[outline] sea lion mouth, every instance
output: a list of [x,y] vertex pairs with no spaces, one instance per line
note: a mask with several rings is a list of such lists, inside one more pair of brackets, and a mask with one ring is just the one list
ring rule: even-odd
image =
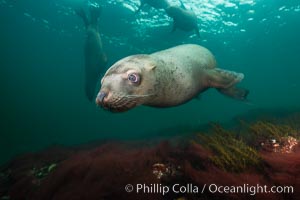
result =
[[137,102],[135,101],[129,101],[129,99],[122,97],[124,98],[118,98],[112,101],[107,102],[103,102],[100,106],[104,109],[111,112],[124,112],[129,110],[137,105]]
[[108,100],[99,102],[96,103],[104,109],[111,112],[124,112],[129,110],[139,105],[143,104],[143,100],[147,97],[152,95],[123,95],[114,93]]

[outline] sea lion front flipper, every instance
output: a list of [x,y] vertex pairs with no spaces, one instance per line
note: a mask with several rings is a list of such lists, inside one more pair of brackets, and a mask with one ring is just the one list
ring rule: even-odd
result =
[[249,92],[248,90],[242,88],[238,88],[234,85],[238,83],[244,78],[244,74],[217,68],[213,68],[215,69],[211,69],[207,70],[207,81],[208,87],[212,87],[217,89],[218,91],[227,96],[237,99],[241,100],[245,100]]

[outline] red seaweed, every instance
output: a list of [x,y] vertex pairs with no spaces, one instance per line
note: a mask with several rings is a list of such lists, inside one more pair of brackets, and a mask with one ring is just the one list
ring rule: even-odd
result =
[[[0,168],[0,199],[23,200],[63,200],[68,199],[77,200],[106,200],[127,199],[131,200],[146,199],[196,199],[236,199],[240,200],[247,199],[272,199],[276,200],[287,199],[295,200],[300,198],[300,147],[296,134],[292,144],[296,144],[288,151],[275,151],[264,148],[241,148],[257,153],[260,159],[259,166],[254,164],[238,171],[227,170],[215,164],[211,158],[217,153],[203,143],[192,140],[192,142],[159,142],[155,143],[151,142],[110,142],[94,145],[75,148],[60,147],[50,148],[38,153],[32,153],[20,156]],[[156,185],[171,188],[175,183],[185,187],[196,186],[201,189],[205,186],[204,191],[180,193],[170,191],[164,195],[160,192],[147,193],[134,191],[129,193],[125,191],[126,184],[144,184],[148,186]],[[293,186],[293,194],[283,193],[273,193],[259,192],[255,194],[251,188],[265,185],[269,188],[273,186]],[[208,190],[216,186],[245,187],[249,192],[225,193],[212,192]],[[247,159],[235,145],[249,145],[245,142],[228,143],[241,159]],[[290,144],[283,140],[277,144],[284,149]],[[217,142],[226,140],[227,135],[219,134]],[[219,150],[229,151],[225,147]],[[230,140],[236,140],[233,135]],[[227,156],[226,152],[221,156]],[[213,142],[215,140],[204,140]],[[223,146],[224,143],[217,143]],[[227,154],[233,157],[234,154]]]

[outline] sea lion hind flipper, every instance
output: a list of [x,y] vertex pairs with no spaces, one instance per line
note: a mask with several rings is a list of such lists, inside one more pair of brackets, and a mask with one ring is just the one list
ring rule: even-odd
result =
[[208,87],[212,87],[215,88],[221,93],[227,96],[234,98],[234,99],[245,100],[249,92],[247,89],[239,88],[235,87],[235,84],[239,83],[244,77],[244,74],[235,72],[233,71],[225,70],[217,68],[213,68],[215,69],[211,69],[207,70],[207,81]]
[[91,6],[89,7],[90,13],[90,24],[96,26],[98,25],[98,20],[102,12],[102,7],[98,6],[89,5]]
[[88,27],[89,23],[89,21],[87,15],[84,10],[85,9],[81,8],[79,9],[75,9],[75,13],[80,17],[81,17],[83,21],[86,28]]
[[240,88],[233,86],[229,88],[218,88],[217,90],[221,93],[226,96],[228,96],[235,99],[245,101],[249,93],[249,90],[242,88]]
[[219,88],[228,88],[239,82],[244,78],[244,74],[231,71],[227,70],[219,69],[220,68],[215,68],[213,69],[207,69],[206,74],[207,72],[207,81],[208,87]]

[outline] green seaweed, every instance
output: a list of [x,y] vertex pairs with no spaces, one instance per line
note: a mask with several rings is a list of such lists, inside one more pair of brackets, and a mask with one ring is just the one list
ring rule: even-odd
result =
[[232,131],[226,130],[221,126],[217,124],[213,124],[213,130],[207,134],[198,134],[199,142],[205,147],[212,152],[210,159],[214,165],[226,171],[233,172],[241,172],[251,168],[261,169],[263,163],[258,151],[254,147],[258,147],[256,142],[274,140],[280,143],[289,136],[300,139],[299,131],[296,125],[297,123],[298,115],[291,120],[285,119],[278,120],[275,122],[261,121],[257,121],[251,124],[248,124],[242,121],[239,130]]
[[233,132],[226,130],[219,125],[214,123],[213,128],[213,132],[210,134],[199,134],[198,137],[203,146],[210,150],[213,154],[210,159],[214,165],[226,171],[233,172],[241,172],[251,168],[260,168],[261,164],[262,164],[262,160],[257,151],[253,148],[246,144],[242,139],[238,139]]
[[274,140],[279,141],[283,138],[289,136],[295,137],[295,138],[299,137],[298,132],[297,130],[292,127],[292,125],[282,124],[277,124],[269,122],[263,121],[258,121],[253,124],[249,125],[249,130],[251,134],[254,134],[255,138],[264,139],[276,139]]

